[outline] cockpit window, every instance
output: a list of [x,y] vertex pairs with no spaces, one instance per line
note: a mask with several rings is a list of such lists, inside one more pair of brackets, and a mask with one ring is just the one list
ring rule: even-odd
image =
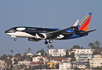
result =
[[16,27],[14,27],[10,29],[9,32],[11,32],[11,33],[16,31]]
[[14,29],[10,29],[9,33],[10,31],[11,33],[16,31]]

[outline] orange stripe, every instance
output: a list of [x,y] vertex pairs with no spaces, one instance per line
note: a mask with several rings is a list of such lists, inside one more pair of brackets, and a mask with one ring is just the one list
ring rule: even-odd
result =
[[82,30],[87,31],[88,31],[89,24]]

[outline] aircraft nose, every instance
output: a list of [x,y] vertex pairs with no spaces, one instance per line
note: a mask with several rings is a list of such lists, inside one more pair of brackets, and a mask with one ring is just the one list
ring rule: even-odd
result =
[[6,30],[5,33],[9,33],[9,30]]

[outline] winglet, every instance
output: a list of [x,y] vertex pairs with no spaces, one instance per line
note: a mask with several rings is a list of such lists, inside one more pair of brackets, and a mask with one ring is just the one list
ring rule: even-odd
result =
[[76,27],[78,25],[79,19],[74,23],[74,25],[72,26]]

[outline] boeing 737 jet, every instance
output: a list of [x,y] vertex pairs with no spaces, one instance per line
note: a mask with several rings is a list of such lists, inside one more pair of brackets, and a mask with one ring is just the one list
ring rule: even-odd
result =
[[89,30],[88,29],[92,15],[92,13],[88,13],[79,21],[78,19],[74,24],[74,25],[64,29],[54,28],[46,28],[32,27],[26,27],[22,26],[10,28],[10,29],[4,32],[14,38],[14,41],[16,41],[16,37],[21,37],[28,38],[28,41],[33,41],[37,42],[43,39],[45,40],[45,44],[52,43],[54,39],[55,40],[61,40],[70,39],[82,37],[86,36],[91,32],[96,31],[96,29],[92,30],[87,31]]

